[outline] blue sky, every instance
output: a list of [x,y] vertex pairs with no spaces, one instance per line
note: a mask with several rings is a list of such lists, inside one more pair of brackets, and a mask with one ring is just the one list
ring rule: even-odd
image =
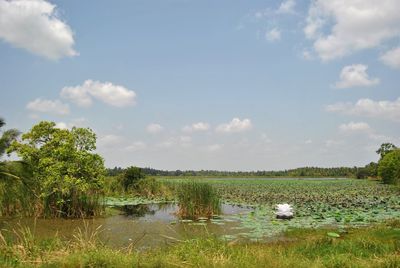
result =
[[103,155],[108,167],[135,165],[171,169],[265,170],[292,168],[302,166],[344,166],[364,165],[378,157],[374,152],[382,142],[400,143],[400,2],[396,0],[366,1],[349,0],[215,1],[168,0],[160,1],[89,1],[0,0],[0,115],[6,119],[8,126],[25,131],[41,120],[52,120],[62,127],[80,126],[93,128],[98,136],[98,152]]

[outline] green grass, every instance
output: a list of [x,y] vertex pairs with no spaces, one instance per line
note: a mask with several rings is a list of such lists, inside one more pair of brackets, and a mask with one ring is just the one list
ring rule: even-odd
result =
[[89,232],[85,230],[78,232],[70,242],[61,242],[57,237],[52,240],[39,241],[30,233],[26,231],[17,239],[11,242],[0,235],[0,267],[7,267],[168,267],[394,267],[400,267],[400,221],[392,221],[387,223],[360,229],[350,229],[341,234],[340,238],[328,237],[327,232],[338,230],[321,229],[315,230],[295,229],[287,232],[282,240],[268,243],[239,244],[234,241],[228,243],[210,236],[205,238],[190,240],[168,247],[146,251],[136,251],[133,246],[122,249],[112,249],[96,241],[96,230]]
[[221,209],[221,203],[220,199],[218,195],[214,189],[210,184],[199,182],[191,181],[189,182],[181,183],[177,188],[177,197],[179,209],[178,216],[184,219],[192,219],[196,220],[200,217],[205,217],[209,218],[216,214],[219,214]]

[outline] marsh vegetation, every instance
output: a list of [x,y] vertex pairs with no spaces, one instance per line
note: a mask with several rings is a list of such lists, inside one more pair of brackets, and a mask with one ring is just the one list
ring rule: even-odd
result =
[[221,201],[218,194],[215,190],[212,185],[206,183],[193,181],[188,181],[190,182],[185,182],[179,185],[177,189],[177,198],[179,209],[178,214],[180,218],[187,219],[192,219],[196,220],[200,218],[210,218],[214,215],[220,214],[221,210]]

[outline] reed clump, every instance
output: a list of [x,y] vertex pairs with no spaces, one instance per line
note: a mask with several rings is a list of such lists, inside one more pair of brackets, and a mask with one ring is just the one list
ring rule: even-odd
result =
[[196,220],[201,217],[209,218],[221,212],[221,201],[219,196],[214,188],[210,184],[192,181],[191,182],[183,183],[177,188],[177,192],[178,206],[179,207],[178,214],[179,218]]

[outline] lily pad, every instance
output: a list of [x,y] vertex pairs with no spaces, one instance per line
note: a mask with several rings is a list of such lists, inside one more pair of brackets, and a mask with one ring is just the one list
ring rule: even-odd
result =
[[340,238],[341,236],[337,233],[333,232],[329,232],[326,234],[330,237],[336,238]]

